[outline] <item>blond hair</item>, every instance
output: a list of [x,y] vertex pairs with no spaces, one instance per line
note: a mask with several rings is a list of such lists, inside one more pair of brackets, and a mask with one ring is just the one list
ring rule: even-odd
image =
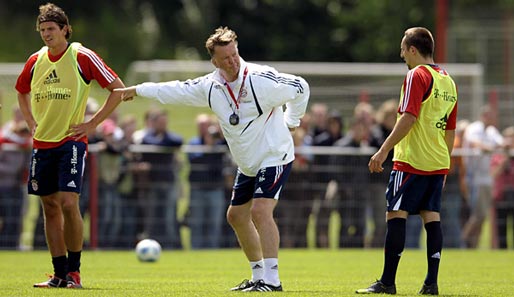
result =
[[208,52],[211,57],[214,55],[214,51],[216,46],[224,46],[234,41],[237,45],[237,40],[236,42],[237,37],[236,33],[227,27],[218,27],[215,31],[207,40],[205,44],[205,46]]

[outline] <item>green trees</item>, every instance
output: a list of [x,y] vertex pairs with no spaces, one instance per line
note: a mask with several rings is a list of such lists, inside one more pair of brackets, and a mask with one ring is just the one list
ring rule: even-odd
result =
[[[109,1],[90,0],[71,3],[67,1],[53,1],[67,12],[74,30],[72,39],[98,51],[122,75],[130,61],[141,59],[208,59],[203,42],[217,26],[228,26],[236,30],[241,41],[240,50],[243,56],[249,60],[319,61],[398,61],[398,38],[406,27],[413,25],[433,26],[433,4],[428,1],[413,1],[404,0],[394,1],[372,0],[363,1],[351,0],[256,0],[234,1],[212,0],[183,1],[177,0],[115,0]],[[38,13],[37,4],[20,0],[1,0],[0,5],[0,23],[4,29],[4,41],[0,50],[0,62],[22,62],[34,51],[42,45],[38,35],[35,31],[35,19]]]
[[[435,10],[437,1],[385,0],[251,0],[230,1],[226,0],[100,0],[74,1],[54,0],[67,12],[74,30],[72,40],[77,40],[96,50],[122,75],[131,61],[145,59],[209,59],[204,47],[204,40],[219,26],[229,26],[238,33],[240,40],[240,53],[248,60],[370,62],[399,62],[399,39],[405,29],[411,26],[424,26],[435,32],[436,15]],[[38,5],[31,1],[15,0],[0,0],[0,25],[4,28],[0,50],[0,62],[21,62],[42,45],[35,28],[35,19],[38,13]],[[449,1],[449,30],[459,30],[461,26],[480,28],[483,19],[496,21],[501,24],[509,24],[500,20],[510,13],[512,19],[514,5],[511,0],[492,0],[486,4],[477,0],[469,1]],[[450,55],[454,62],[475,60],[471,52],[471,58],[462,57],[459,50],[459,56]]]

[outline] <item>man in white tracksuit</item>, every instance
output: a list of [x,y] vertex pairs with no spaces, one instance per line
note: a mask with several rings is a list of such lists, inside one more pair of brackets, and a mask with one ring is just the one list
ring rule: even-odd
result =
[[216,70],[211,73],[193,80],[156,83],[149,82],[115,91],[121,92],[122,100],[130,100],[134,96],[141,96],[155,99],[165,104],[182,104],[203,107],[210,107],[217,116],[225,138],[238,168],[230,205],[227,212],[227,219],[235,232],[252,270],[252,277],[230,290],[237,291],[282,291],[278,270],[279,233],[273,217],[273,212],[290,171],[294,157],[294,146],[290,131],[298,127],[307,107],[310,91],[307,82],[301,77],[277,72],[274,68],[246,62],[239,56],[235,32],[225,27],[220,27],[206,40],[206,46]]

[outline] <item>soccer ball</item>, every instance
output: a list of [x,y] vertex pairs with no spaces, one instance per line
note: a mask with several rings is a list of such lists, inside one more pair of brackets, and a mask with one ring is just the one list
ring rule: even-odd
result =
[[156,240],[150,239],[145,239],[143,240],[142,240],[137,244],[135,249],[137,257],[141,262],[154,262],[158,260],[160,256],[161,252],[161,246]]

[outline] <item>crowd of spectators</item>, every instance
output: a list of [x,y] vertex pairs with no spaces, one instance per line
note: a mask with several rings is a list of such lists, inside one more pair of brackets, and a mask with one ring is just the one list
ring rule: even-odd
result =
[[[115,112],[89,136],[90,151],[84,176],[84,188],[80,203],[81,213],[97,216],[98,246],[102,248],[133,248],[136,242],[144,238],[155,238],[166,248],[176,249],[188,246],[194,249],[233,247],[237,244],[224,216],[229,202],[235,168],[216,120],[206,113],[196,117],[197,136],[189,140],[168,129],[170,119],[165,111],[151,108],[144,113],[144,128],[137,130],[137,120],[132,114],[120,118]],[[385,235],[384,193],[389,177],[386,173],[370,175],[367,168],[369,158],[388,136],[396,120],[397,100],[387,100],[376,109],[368,102],[358,102],[350,118],[345,118],[336,110],[323,103],[314,103],[293,136],[296,148],[296,158],[281,202],[275,210],[283,247],[296,248],[312,246],[319,247],[382,248]],[[507,127],[501,134],[496,126],[494,110],[486,105],[477,121],[460,120],[456,132],[455,151],[444,191],[442,213],[444,246],[456,248],[477,248],[484,222],[489,217],[492,228],[491,246],[497,248],[514,247],[514,243],[507,243],[507,232],[514,230],[508,223],[514,221],[514,127]],[[28,199],[25,187],[32,138],[18,109],[14,109],[11,120],[3,126],[0,135],[0,249],[20,249],[20,236]],[[406,247],[419,248],[421,224],[413,217],[408,219]],[[42,216],[35,222],[33,246],[37,248],[44,245]],[[97,189],[97,200],[92,213],[89,189]],[[93,114],[98,106],[92,99],[86,113]],[[384,165],[384,172],[391,172],[391,156]],[[179,207],[180,198],[187,202],[185,211]],[[184,237],[184,228],[189,229],[188,236]]]

